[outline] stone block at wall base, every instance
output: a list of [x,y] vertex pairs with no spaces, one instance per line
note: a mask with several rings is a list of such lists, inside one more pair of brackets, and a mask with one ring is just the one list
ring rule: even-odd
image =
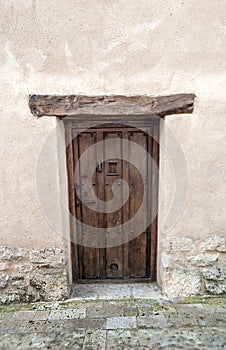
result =
[[161,245],[162,249],[161,256],[161,265],[160,274],[163,291],[168,297],[180,297],[205,294],[220,295],[226,294],[226,261],[225,257],[226,253],[226,236],[220,236],[215,234],[208,237],[205,240],[195,239],[191,237],[184,237],[180,238],[174,237],[163,241]]
[[54,247],[43,249],[34,249],[30,251],[26,251],[22,249],[10,247],[0,247],[0,265],[1,269],[0,276],[0,304],[17,303],[23,302],[48,301],[62,300],[68,297],[68,292],[65,251],[62,249]]
[[205,283],[206,291],[211,294],[217,295],[221,295],[226,294],[226,281],[205,281]]
[[203,292],[202,287],[202,279],[200,273],[194,269],[185,268],[181,268],[172,270],[167,272],[163,273],[163,291],[167,296],[172,297],[182,297],[201,294]]

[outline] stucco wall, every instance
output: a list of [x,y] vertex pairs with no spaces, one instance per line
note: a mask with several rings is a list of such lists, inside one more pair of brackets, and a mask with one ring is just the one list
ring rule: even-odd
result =
[[[213,235],[225,238],[226,216],[225,198],[226,194],[225,171],[226,166],[225,107],[225,64],[226,46],[225,1],[165,0],[118,1],[114,0],[49,1],[33,0],[0,0],[0,79],[1,173],[1,230],[0,245],[25,249],[28,255],[31,250],[54,246],[63,249],[62,237],[48,224],[40,207],[36,186],[37,163],[40,151],[47,137],[58,122],[53,118],[34,119],[28,108],[28,94],[138,94],[161,95],[175,93],[194,92],[197,96],[193,115],[167,116],[161,126],[162,142],[167,146],[170,141],[168,128],[175,134],[185,155],[189,179],[189,188],[183,213],[170,230],[163,229],[173,197],[173,189],[175,184],[171,162],[165,152],[161,150],[161,185],[162,199],[159,216],[159,235],[161,243],[178,237],[199,240],[193,255],[200,252],[202,242]],[[178,261],[173,260],[178,254],[159,243],[159,281],[168,294],[177,295],[178,275],[173,277],[173,271],[189,264],[186,255],[180,251]],[[57,140],[56,136],[49,151],[45,175],[47,179],[58,179],[51,166],[58,160]],[[61,216],[60,204],[51,189],[47,199],[55,202],[54,211],[57,218]],[[194,289],[190,291],[185,285],[185,293],[200,292],[193,280]],[[219,251],[218,264],[223,265],[223,253]],[[7,275],[7,267],[2,273]]]

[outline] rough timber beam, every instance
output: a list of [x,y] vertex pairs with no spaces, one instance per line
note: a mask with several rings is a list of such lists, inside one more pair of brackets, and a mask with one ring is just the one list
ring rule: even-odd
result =
[[54,116],[62,118],[64,117],[89,115],[96,116],[106,115],[110,116],[121,115],[157,115],[161,117],[171,114],[191,113],[193,112],[195,95],[191,93],[192,94],[179,94],[164,96],[155,96],[157,97],[142,95],[144,96],[120,96],[122,95],[112,96],[108,95],[100,96],[70,95],[29,95],[29,104],[32,114],[38,117],[47,116]]

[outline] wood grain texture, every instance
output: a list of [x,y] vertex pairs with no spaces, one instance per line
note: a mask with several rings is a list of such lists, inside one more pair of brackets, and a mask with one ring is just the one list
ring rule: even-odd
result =
[[74,95],[29,95],[29,104],[31,112],[34,116],[40,117],[45,116],[54,116],[62,118],[75,115],[86,116],[90,115],[94,116],[109,115],[107,116],[125,115],[157,115],[161,117],[172,114],[193,113],[195,95],[191,93],[189,94],[178,94],[166,96],[159,96],[155,97],[151,96],[123,96],[119,95],[115,96],[96,96]]
[[70,224],[71,244],[70,243],[71,249],[71,254],[72,270],[73,280],[77,280],[79,276],[78,271],[78,257],[77,244],[75,243],[77,239],[77,234],[75,217],[76,215],[75,201],[76,201],[74,189],[74,160],[73,155],[72,134],[72,130],[69,126],[65,126],[65,139],[67,147],[66,149],[67,159],[67,167],[68,181],[69,203],[70,218],[69,219]]
[[[105,248],[95,248],[72,244],[73,281],[101,280],[140,279],[147,278],[153,281],[156,277],[157,235],[157,216],[154,214],[154,219],[150,226],[137,237],[129,239],[135,228],[130,225],[126,231],[121,231],[120,225],[134,217],[144,199],[145,205],[140,219],[144,226],[148,225],[147,220],[153,211],[157,210],[158,202],[158,171],[149,164],[148,159],[138,158],[136,162],[137,168],[133,166],[134,155],[130,147],[116,141],[124,139],[134,142],[150,153],[158,166],[158,147],[159,123],[152,123],[150,137],[142,130],[129,127],[120,127],[114,128],[105,126],[99,129],[92,129],[81,132],[72,125],[65,124],[66,138],[69,145],[67,151],[69,191],[69,200],[70,208],[80,222],[76,226],[73,220],[71,224],[71,238],[80,237],[81,243],[83,235],[89,234],[95,240],[95,232],[100,226],[106,229],[105,236],[100,238],[108,241],[108,228],[116,227],[116,238],[119,245]],[[126,180],[130,188],[130,197],[122,207],[123,196],[121,186],[117,187],[116,197],[120,203],[118,211],[104,213],[98,213],[96,203],[91,210],[81,203],[77,205],[77,190],[81,199],[89,201],[93,198],[84,181],[91,165],[80,162],[79,171],[75,177],[74,167],[84,152],[97,142],[110,138],[114,144],[114,149],[118,148],[118,153],[121,154],[120,159],[114,159],[113,169],[109,160],[102,163],[101,171],[94,172],[92,180],[97,197],[104,201],[107,210],[108,202],[112,197],[112,185],[115,180],[122,179]],[[99,163],[106,150],[104,146],[100,155],[95,154],[96,163]],[[145,169],[142,181],[139,171],[141,168]],[[83,222],[90,226],[84,233]],[[126,155],[128,162],[122,159]]]
[[[129,167],[129,176],[130,198],[130,219],[132,219],[137,213],[139,209],[143,202],[144,202],[142,215],[140,215],[139,222],[143,228],[143,225],[145,228],[147,221],[147,194],[145,182],[147,185],[147,159],[142,158],[134,153],[130,147],[130,157],[131,161]],[[147,263],[147,232],[140,233],[140,234],[129,242],[129,263],[130,277],[147,277],[147,273],[146,269]],[[147,136],[141,131],[130,132],[130,141],[137,144],[143,148],[143,149],[147,150],[146,143]],[[136,227],[133,227],[130,222],[130,230],[132,236],[134,230],[136,233]],[[143,179],[139,172],[141,168],[146,169],[143,172]],[[135,164],[139,167],[137,168],[133,164],[136,158]]]
[[[98,220],[97,205],[95,202],[93,205],[92,210],[85,205],[85,201],[93,200],[93,194],[88,192],[87,186],[87,182],[84,180],[89,172],[92,171],[92,166],[91,162],[87,163],[80,161],[80,180],[79,182],[80,186],[81,204],[82,218],[82,222],[87,225],[86,231],[84,228],[82,223],[82,237],[87,235],[93,238],[91,239],[96,241],[96,233],[98,226]],[[82,258],[79,264],[80,266],[82,263],[82,278],[95,278],[99,277],[99,251],[100,250],[85,246],[79,246],[79,251],[81,250],[82,254],[80,256],[82,255]],[[96,137],[96,133],[88,132],[83,132],[77,140],[78,144],[79,156],[80,158],[84,152],[95,144]],[[94,158],[96,155],[94,151]],[[94,193],[95,191],[96,185],[94,188]],[[94,183],[96,180],[94,177]]]
[[152,281],[156,279],[157,263],[157,258],[156,260],[157,252],[157,243],[158,221],[158,193],[159,173],[158,175],[159,167],[159,126],[154,126],[153,131],[152,157],[154,161],[156,166],[153,167],[151,177],[152,175],[151,193],[152,191],[151,212],[151,217],[152,219],[150,232],[151,234],[151,253],[150,260],[151,258],[150,265],[151,269],[150,273],[151,279]]

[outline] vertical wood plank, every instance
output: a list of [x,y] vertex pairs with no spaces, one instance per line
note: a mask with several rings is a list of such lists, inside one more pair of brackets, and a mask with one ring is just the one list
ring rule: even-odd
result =
[[153,219],[151,225],[151,253],[150,260],[151,258],[150,265],[151,269],[150,270],[150,277],[152,281],[156,280],[157,248],[157,220],[158,214],[157,216],[158,206],[158,184],[159,178],[158,180],[159,156],[159,123],[154,126],[153,131],[153,137],[152,156],[154,161],[157,166],[158,167],[155,166],[152,171],[152,197],[151,201],[152,205],[152,214],[151,214]]
[[[106,274],[107,278],[121,278],[123,275],[123,248],[122,244],[114,247],[106,248]],[[121,226],[122,218],[122,187],[120,184],[117,188],[117,193],[116,195],[118,199],[120,209],[112,213],[105,213],[106,233],[106,240],[109,240],[107,228],[119,226],[118,227],[116,235],[118,234],[117,240],[119,245],[122,240]],[[116,168],[119,175],[117,176],[112,176],[108,175],[109,171],[109,164],[106,160],[105,165],[105,193],[106,209],[108,209],[108,202],[113,196],[112,189],[112,185],[115,180],[118,182],[122,177],[122,160],[117,159],[117,166]],[[122,148],[121,141],[119,144],[118,140],[121,140],[122,132],[117,131],[112,132],[111,133],[109,129],[109,133],[105,133],[105,139],[111,139],[112,142],[111,147],[118,151],[122,156]]]
[[70,225],[71,245],[70,243],[71,249],[71,255],[72,271],[72,275],[73,281],[77,280],[79,276],[78,269],[78,247],[76,243],[76,228],[75,221],[74,219],[76,214],[75,205],[74,179],[74,169],[73,148],[72,131],[71,126],[66,124],[64,124],[65,130],[65,139],[67,147],[66,148],[67,164],[68,186],[69,208],[70,214],[71,212],[70,221]]
[[[97,195],[100,200],[105,201],[105,179],[104,168],[104,164],[102,164],[102,170],[101,172],[97,172]],[[102,278],[106,278],[106,248],[99,248],[99,277]],[[105,214],[101,212],[98,212],[98,228],[105,228]],[[97,143],[103,141],[103,131],[101,130],[97,130],[97,134],[96,141]],[[98,148],[100,153],[98,154],[97,155],[97,162],[100,163],[103,158],[103,153],[104,151],[102,147],[102,149]],[[102,235],[98,234],[99,240],[101,240],[100,245],[104,244],[106,239],[106,235],[104,234]]]
[[[152,161],[149,161],[147,165],[147,173],[148,171],[147,178],[147,206],[147,216],[148,226],[146,232],[147,230],[147,274],[150,278],[151,270],[151,225],[152,205],[152,169],[153,169],[152,165]],[[148,129],[147,146],[147,150],[152,160],[153,150],[152,152],[153,146],[153,139],[152,134],[153,136],[153,127],[149,127]]]
[[[79,173],[74,173],[73,178],[73,187],[75,204],[76,224],[76,232],[78,240],[78,242],[82,242],[82,212],[81,207],[79,204],[80,201],[79,196],[81,196],[80,190],[80,168],[79,164],[77,164],[80,156],[79,153],[79,133],[73,127],[72,131],[73,141],[74,166],[74,170],[75,172],[75,167],[78,166],[79,168]],[[77,246],[78,268],[77,279],[81,279],[83,275],[83,269],[82,271],[83,262],[82,264],[83,256],[83,246],[78,244]]]
[[[95,201],[95,198],[92,193],[89,193],[87,185],[87,174],[94,170],[92,167],[92,162],[87,162],[87,163],[80,161],[80,189],[82,204],[81,203],[82,217],[82,235],[88,235],[93,241],[95,245],[97,237],[98,222],[97,201],[92,204],[92,209],[86,206],[85,201]],[[99,277],[99,249],[85,246],[83,246],[83,257],[82,261],[83,267],[83,278],[95,278]],[[96,139],[96,133],[92,132],[83,132],[79,138],[79,152],[80,158],[86,150],[95,145]],[[95,171],[93,177],[93,182],[96,183],[97,182],[96,173]],[[95,150],[95,146],[93,150],[93,157],[96,157]],[[85,229],[83,228],[84,224],[90,226]],[[93,188],[96,195],[97,194],[95,185]]]
[[[124,229],[122,232],[123,236],[123,241],[126,242],[123,246],[123,277],[125,278],[129,278],[130,274],[129,267],[129,231]],[[129,222],[130,215],[129,211],[130,211],[130,205],[129,197],[122,209],[122,224],[127,222],[128,220]],[[123,178],[127,183],[129,187],[129,165],[128,161],[123,160],[122,164],[123,170],[122,168],[123,174]],[[123,159],[128,159],[129,157],[129,151],[128,144],[124,144],[123,149]],[[126,128],[124,131],[123,129],[123,139],[127,141],[129,141],[129,134]]]
[[[144,208],[143,215],[140,219],[146,228],[147,218],[147,190],[146,192],[147,184],[147,156],[145,159],[141,158],[139,154],[134,154],[131,147],[130,154],[131,162],[129,170],[130,192],[130,218],[133,218],[139,209],[143,200],[144,202]],[[143,232],[129,243],[129,255],[130,273],[130,277],[147,277],[146,265],[147,255],[147,251],[146,247],[147,243],[147,232]],[[147,151],[147,136],[141,131],[135,131],[130,133],[130,140],[136,143],[142,147]],[[145,169],[145,177],[143,181],[139,171],[141,168]],[[136,163],[140,165],[138,169],[132,164],[136,157]],[[136,230],[136,227],[130,227],[130,231],[131,233]]]

